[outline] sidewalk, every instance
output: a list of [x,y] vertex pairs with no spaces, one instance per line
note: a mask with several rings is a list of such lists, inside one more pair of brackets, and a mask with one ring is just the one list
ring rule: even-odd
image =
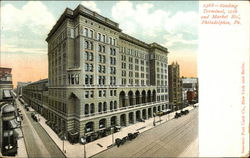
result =
[[[18,151],[16,157],[28,157],[27,152],[26,146],[25,145],[25,141],[23,135],[23,131],[21,127],[20,132],[21,130],[20,134],[22,135],[19,135],[19,139],[17,140],[18,146]],[[18,102],[17,105],[18,108],[22,110],[21,111],[22,115],[24,115],[24,113],[23,109],[20,104],[16,99],[16,102]],[[23,124],[23,120],[21,125],[22,126]]]
[[[128,134],[128,133],[132,133],[136,131],[137,129],[141,129],[142,130],[137,130],[141,133],[150,129],[154,127],[153,124],[154,118],[150,118],[144,122],[140,122],[121,129],[122,130],[114,134],[114,140],[117,138],[122,138]],[[108,148],[106,147],[112,144],[112,135],[110,135],[105,137],[89,143],[85,145],[86,149],[86,156],[89,157],[94,155]],[[84,145],[83,145],[79,143],[73,145],[68,142],[69,141],[64,141],[64,148],[66,151],[65,155],[68,157],[84,157]],[[57,135],[45,122],[46,121],[41,115],[39,116],[40,120],[39,122],[41,125],[46,131],[58,146],[63,152],[63,142]],[[156,123],[156,126],[163,123],[168,121],[174,118],[175,112],[162,116],[161,118],[161,122]],[[194,108],[189,106],[184,109],[192,110]],[[155,117],[155,122],[159,121],[159,117]],[[96,144],[99,144],[104,147],[101,147]]]

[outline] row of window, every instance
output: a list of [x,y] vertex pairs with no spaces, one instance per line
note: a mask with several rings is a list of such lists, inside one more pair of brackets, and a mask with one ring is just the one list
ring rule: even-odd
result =
[[99,53],[99,55],[98,58],[99,56],[98,61],[101,63],[106,63],[106,56],[104,55],[100,55]]
[[75,85],[79,84],[79,74],[68,74],[68,79],[69,85]]
[[94,68],[93,64],[86,63],[85,66],[85,71],[88,72],[93,72]]
[[84,47],[86,49],[93,50],[94,48],[93,42],[91,41],[87,41],[86,39]]
[[86,51],[85,54],[85,60],[88,61],[93,61],[93,53],[89,52]]
[[106,67],[103,65],[98,65],[98,72],[101,73],[106,73]]
[[[85,104],[84,107],[84,114],[86,115],[95,113],[95,107],[94,103],[90,103],[92,104]],[[101,103],[103,102],[99,102],[98,105],[98,111],[99,113],[106,112],[107,110],[107,103],[105,102]],[[109,108],[111,111],[115,109],[117,109],[117,101],[111,101],[110,104],[110,108]]]
[[127,47],[122,47],[121,50],[121,52],[126,53],[126,54],[141,58],[146,59],[144,60],[148,59],[148,55],[144,53],[143,53],[140,51],[132,49],[126,48]]
[[116,67],[110,67],[110,74],[111,74],[115,75],[116,73]]
[[[134,85],[134,82],[132,81],[135,81],[135,85],[139,85],[139,84],[144,85],[147,84],[145,85],[149,85],[149,80],[147,79],[145,84],[145,80],[140,80],[136,79],[135,80],[133,79],[129,79],[129,83],[130,85]],[[127,83],[127,82],[126,78],[122,78],[122,85],[126,85]],[[141,84],[140,82],[141,81]]]
[[[94,71],[94,67],[93,64],[89,63],[85,63],[85,72],[93,72]],[[101,73],[106,73],[106,66],[102,65],[98,65],[98,72]],[[116,72],[116,67],[110,67],[110,74],[114,74],[115,76]]]
[[104,53],[105,53],[105,46],[104,45],[100,45],[99,43],[98,47],[98,51]]
[[85,75],[85,84],[88,85],[88,84],[93,85],[93,75]]
[[[85,98],[94,98],[94,91],[85,91]],[[102,90],[98,91],[98,96],[101,97],[106,97],[106,90]],[[110,96],[116,96],[116,90],[110,90]]]
[[116,65],[116,58],[114,57],[110,57],[110,64],[112,65]]

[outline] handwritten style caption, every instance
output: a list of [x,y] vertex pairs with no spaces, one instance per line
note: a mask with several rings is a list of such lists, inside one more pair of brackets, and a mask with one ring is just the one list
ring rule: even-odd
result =
[[241,20],[240,15],[238,11],[238,5],[236,4],[221,2],[223,3],[217,4],[219,3],[208,3],[203,5],[202,8],[201,20],[201,24],[208,25],[212,24],[215,25],[239,25],[241,24]]

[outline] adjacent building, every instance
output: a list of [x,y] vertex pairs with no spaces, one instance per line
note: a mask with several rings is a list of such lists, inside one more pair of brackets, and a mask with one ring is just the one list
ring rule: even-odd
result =
[[48,79],[44,79],[34,82],[31,83],[23,87],[23,93],[22,97],[25,102],[26,103],[30,106],[37,112],[41,114],[46,118],[47,118],[48,110],[48,104],[47,106],[48,100]]
[[188,101],[189,102],[196,101],[197,103],[198,99],[198,78],[181,78],[182,82],[183,89],[182,90],[183,98],[184,102]]
[[0,67],[0,102],[3,101],[12,101],[13,90],[12,75],[11,73],[12,69],[13,68],[8,68]]
[[[74,10],[67,8],[58,20],[48,35],[46,40],[48,43],[48,72],[48,101],[46,106],[48,123],[60,136],[66,133],[69,139],[76,138],[78,141],[81,136],[86,136],[88,142],[110,133],[110,127],[115,126],[127,126],[136,122],[153,117],[153,114],[159,111],[170,108],[168,98],[168,49],[156,43],[149,44],[139,40],[126,34],[119,28],[119,24],[88,9],[81,5]],[[42,94],[38,92],[33,92],[38,94],[33,97],[38,100]],[[31,88],[25,92],[30,97]],[[175,99],[174,102],[179,104],[179,99]],[[36,85],[30,84],[26,87],[32,87]],[[39,111],[39,104],[36,109]],[[172,69],[170,74],[172,75]]]
[[21,97],[23,94],[23,87],[24,87],[31,83],[32,82],[17,82],[17,86],[16,90],[17,94]]
[[21,119],[17,115],[17,109],[15,103],[15,94],[13,91],[12,75],[11,73],[12,69],[8,68],[0,67],[0,155],[7,156],[15,156],[17,153],[17,148],[18,148],[17,144],[17,140],[20,133],[20,123]]
[[182,81],[180,77],[180,67],[178,63],[177,62],[173,62],[172,64],[168,66],[168,70],[169,92],[169,101],[170,105],[174,106],[175,107],[174,109],[176,110],[182,108],[183,103],[182,94]]

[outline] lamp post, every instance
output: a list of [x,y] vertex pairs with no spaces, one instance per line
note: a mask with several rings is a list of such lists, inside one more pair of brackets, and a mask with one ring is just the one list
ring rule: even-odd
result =
[[64,142],[66,139],[65,132],[63,135],[63,152],[66,153]]
[[154,121],[153,122],[153,126],[155,126],[155,115],[157,114],[153,113]]
[[111,127],[112,137],[112,145],[114,145],[114,126]]
[[82,139],[81,137],[81,141],[84,145],[84,158],[86,158],[86,148],[85,143],[86,145],[86,140],[85,135]]
[[85,137],[86,130],[86,126],[84,129],[84,137],[81,138],[81,142],[84,146],[84,158],[86,158],[86,145],[85,147],[86,141],[86,135]]

